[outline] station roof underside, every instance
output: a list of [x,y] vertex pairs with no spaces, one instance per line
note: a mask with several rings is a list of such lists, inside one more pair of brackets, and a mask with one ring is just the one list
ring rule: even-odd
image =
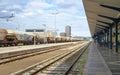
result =
[[113,21],[113,20],[103,17],[105,16],[115,18],[116,18],[120,17],[120,0],[83,0],[83,2],[87,18],[89,25],[90,31],[92,36],[98,32],[110,26],[109,25],[109,24],[102,23],[104,22],[111,23],[112,25]]

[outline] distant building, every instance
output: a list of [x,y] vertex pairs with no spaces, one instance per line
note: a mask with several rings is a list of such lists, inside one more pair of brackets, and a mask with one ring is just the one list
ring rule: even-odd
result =
[[66,35],[67,37],[71,37],[71,26],[66,26],[65,29]]
[[65,32],[61,32],[60,35],[61,36],[66,36],[66,33]]
[[57,36],[57,32],[52,30],[48,30],[47,33],[47,35],[52,37]]

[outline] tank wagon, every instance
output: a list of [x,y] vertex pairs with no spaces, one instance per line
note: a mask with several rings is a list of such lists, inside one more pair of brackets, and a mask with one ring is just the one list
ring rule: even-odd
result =
[[36,44],[42,44],[46,42],[48,43],[52,43],[56,42],[56,43],[60,42],[58,43],[63,42],[67,42],[76,41],[80,41],[80,39],[76,38],[65,37],[61,36],[54,36],[50,34],[43,34],[28,32],[26,32],[14,30],[2,29],[0,29],[0,46],[6,46],[11,45],[9,46],[13,45],[17,45],[21,43],[25,45],[29,45],[34,43],[34,39],[36,42]]
[[19,43],[28,44],[32,44],[33,42],[34,34],[20,31],[12,30],[0,29],[0,45],[5,45],[3,46],[12,45],[17,45]]

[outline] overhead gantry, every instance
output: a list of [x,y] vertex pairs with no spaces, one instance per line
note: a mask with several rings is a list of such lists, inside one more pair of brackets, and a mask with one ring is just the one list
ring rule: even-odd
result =
[[120,41],[120,33],[119,35],[120,31],[120,0],[83,0],[83,2],[87,18],[89,25],[90,31],[93,38],[97,40],[99,44],[104,43],[105,46],[110,48],[111,50],[114,43],[115,47],[115,51],[118,52],[118,49]]

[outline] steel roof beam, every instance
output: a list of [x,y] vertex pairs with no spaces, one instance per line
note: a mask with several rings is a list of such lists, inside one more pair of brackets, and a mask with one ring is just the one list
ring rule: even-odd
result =
[[118,11],[119,12],[120,12],[120,8],[119,7],[115,7],[106,5],[101,4],[100,6],[107,8]]
[[103,15],[98,15],[98,16],[109,19],[113,21],[117,18],[115,18]]
[[106,27],[101,26],[97,25],[97,27],[104,28],[105,30]]
[[110,27],[99,24],[96,24],[97,26],[106,27],[104,28],[108,28]]
[[104,30],[105,28],[100,27],[96,26],[98,28]]
[[98,15],[98,16],[109,19],[113,21],[114,22],[119,22],[120,20],[120,18],[115,18],[103,15]]
[[95,28],[95,32],[100,32],[98,31],[104,30],[96,27]]
[[112,26],[112,23],[104,22],[105,21],[95,20],[98,22],[106,24],[110,26],[111,24]]

